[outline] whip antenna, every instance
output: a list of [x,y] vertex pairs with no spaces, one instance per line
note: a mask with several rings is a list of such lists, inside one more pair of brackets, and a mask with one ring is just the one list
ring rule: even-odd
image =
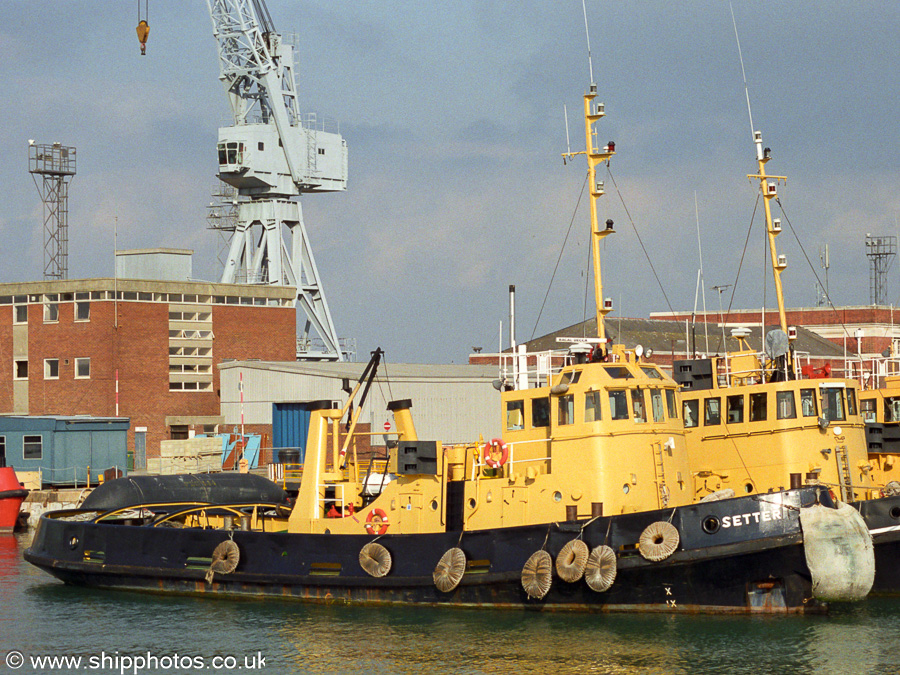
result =
[[736,22],[733,9],[733,4],[729,2],[738,50],[745,92],[746,102],[747,100],[748,113],[751,129],[751,136],[753,139],[755,131],[752,120],[752,113],[750,103],[749,92],[740,43]]
[[582,0],[587,45],[589,66],[590,83],[593,84],[594,82],[591,52],[589,36],[587,15],[586,14],[586,9],[585,0]]

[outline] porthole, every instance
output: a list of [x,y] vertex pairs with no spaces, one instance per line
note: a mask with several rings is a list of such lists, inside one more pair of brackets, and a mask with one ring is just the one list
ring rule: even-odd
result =
[[552,496],[554,502],[560,502],[562,498],[562,496],[561,492],[557,491],[555,491]]
[[716,532],[720,529],[720,523],[718,518],[714,516],[709,516],[702,521],[702,530],[708,534],[712,534]]
[[890,516],[895,519],[900,519],[900,506],[895,506],[891,508],[890,512]]
[[630,487],[627,483],[623,485],[623,492],[626,494],[628,494],[630,490]]
[[754,488],[753,484],[748,482],[744,486],[745,493],[750,494],[754,492]]
[[69,541],[69,547],[74,550],[78,545],[79,544],[79,540],[77,536],[72,536]]
[[476,502],[474,498],[470,498],[468,501],[468,505],[470,509],[474,509],[476,505]]
[[435,511],[438,509],[438,503],[436,499],[433,499],[430,505],[432,510]]

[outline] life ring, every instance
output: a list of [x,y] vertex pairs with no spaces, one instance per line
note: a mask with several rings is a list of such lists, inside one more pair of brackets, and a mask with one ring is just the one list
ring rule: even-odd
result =
[[379,508],[375,508],[369,512],[366,519],[365,530],[371,535],[382,535],[387,532],[389,524],[388,517],[384,510]]
[[[502,439],[494,438],[489,443],[485,443],[483,449],[483,454],[485,463],[489,468],[494,469],[502,467],[508,461],[509,453],[508,447]],[[492,452],[493,448],[498,448],[500,455],[499,460],[494,458],[495,452]]]
[[557,573],[562,580],[571,583],[578,581],[584,573],[586,563],[590,552],[587,545],[581,539],[573,539],[564,545],[557,557],[555,565]]
[[360,550],[359,557],[359,562],[362,568],[371,576],[377,578],[384,577],[390,571],[392,563],[392,558],[390,552],[383,546],[375,542],[369,542]]
[[678,548],[680,537],[677,528],[670,523],[663,521],[657,521],[646,527],[639,538],[639,551],[643,558],[654,562],[661,561],[669,557]]
[[213,577],[214,573],[229,574],[235,570],[240,560],[240,551],[236,543],[231,540],[223,540],[214,550],[211,559],[211,563],[205,577],[208,584],[212,584]]

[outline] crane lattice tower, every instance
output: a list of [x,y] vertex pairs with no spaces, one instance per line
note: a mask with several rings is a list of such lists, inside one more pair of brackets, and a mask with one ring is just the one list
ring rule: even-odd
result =
[[76,172],[76,147],[63,146],[59,143],[36,145],[33,141],[29,141],[29,170],[43,202],[44,230],[44,279],[68,279],[68,185]]
[[866,254],[869,259],[870,273],[870,305],[882,305],[887,304],[887,292],[888,272],[896,256],[897,250],[897,236],[874,236],[867,233],[865,242],[866,248]]

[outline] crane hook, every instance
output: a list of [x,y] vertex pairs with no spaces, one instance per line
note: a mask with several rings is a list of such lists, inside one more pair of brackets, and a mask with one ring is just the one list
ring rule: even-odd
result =
[[140,45],[141,55],[146,55],[146,45],[149,34],[148,13],[148,6],[149,0],[143,0],[143,13],[142,10],[142,1],[138,0],[138,14],[139,22],[136,28],[137,35]]

